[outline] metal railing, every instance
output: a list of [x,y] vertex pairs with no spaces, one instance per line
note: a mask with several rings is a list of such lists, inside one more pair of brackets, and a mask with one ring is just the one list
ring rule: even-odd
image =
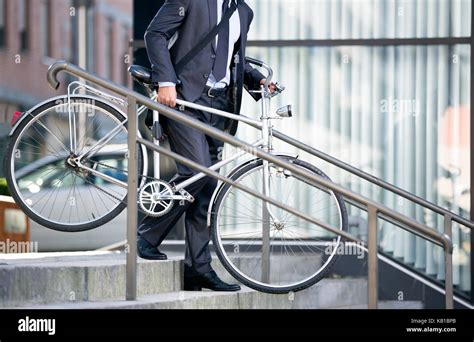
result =
[[323,152],[309,146],[283,133],[273,129],[273,136],[294,146],[323,160],[348,172],[368,181],[373,184],[381,187],[400,196],[436,213],[444,216],[446,222],[454,221],[471,229],[474,229],[474,222],[469,220],[442,207],[413,194],[381,179],[354,167]]
[[[127,88],[93,74],[65,61],[59,61],[50,66],[48,73],[48,83],[56,90],[60,84],[57,78],[59,72],[64,71],[72,75],[86,80],[115,93],[127,99],[129,164],[127,222],[127,238],[129,250],[127,255],[126,276],[126,300],[135,300],[137,292],[136,280],[137,264],[136,236],[137,222],[137,143],[142,144],[154,151],[170,157],[183,164],[216,179],[229,184],[271,204],[351,241],[356,242],[367,248],[368,252],[368,308],[378,308],[378,263],[377,222],[379,215],[392,220],[404,229],[443,248],[445,263],[445,304],[447,309],[453,309],[452,255],[453,251],[450,226],[453,220],[472,226],[471,222],[465,221],[451,213],[404,191],[364,173],[278,131],[274,131],[274,137],[317,157],[321,158],[349,171],[424,205],[445,213],[445,233],[442,234],[431,228],[363,196],[317,176],[261,149],[255,148],[243,141],[224,132],[173,109],[155,102],[148,98]],[[168,118],[190,126],[212,137],[239,148],[253,151],[254,155],[294,173],[310,183],[325,187],[365,207],[368,213],[368,243],[350,234],[332,227],[280,202],[274,200],[190,160],[141,138],[137,134],[138,128],[137,103],[157,111]],[[258,129],[262,129],[255,125],[250,125]]]

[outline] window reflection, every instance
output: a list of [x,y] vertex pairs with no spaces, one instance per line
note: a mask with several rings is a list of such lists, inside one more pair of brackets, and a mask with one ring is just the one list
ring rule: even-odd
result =
[[[274,68],[276,77],[288,88],[276,101],[275,107],[289,103],[294,105],[295,118],[278,124],[277,128],[333,156],[441,206],[467,217],[470,211],[469,126],[470,100],[470,50],[468,45],[411,46],[304,47],[263,49],[255,47],[249,49],[248,55],[266,61]],[[425,241],[384,221],[381,233],[381,246],[384,251],[437,279],[443,280],[442,250]],[[321,168],[329,173],[331,178],[349,188],[442,231],[442,218],[394,195],[336,168],[327,166]],[[453,242],[462,248],[455,252],[454,265],[456,270],[455,283],[463,290],[470,290],[468,266],[464,265],[470,254],[470,235],[461,227],[453,226]],[[366,233],[366,213],[350,206],[351,222],[358,222],[351,232],[364,238]],[[255,116],[259,107],[249,98],[245,98],[243,113]],[[255,132],[241,125],[238,135],[244,139],[254,139]],[[320,166],[320,160],[304,154],[304,158]],[[280,145],[278,151],[288,151],[288,146]]]
[[257,17],[252,26],[249,38],[253,40],[294,39],[358,39],[381,38],[416,38],[439,37],[470,37],[471,7],[471,0],[353,0],[349,1],[339,0],[248,0],[249,5],[254,9]]

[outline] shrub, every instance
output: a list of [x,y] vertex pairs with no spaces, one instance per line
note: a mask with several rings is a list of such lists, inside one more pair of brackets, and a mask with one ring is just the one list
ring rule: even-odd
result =
[[9,190],[8,189],[7,182],[5,178],[0,178],[0,195],[9,196],[10,196]]

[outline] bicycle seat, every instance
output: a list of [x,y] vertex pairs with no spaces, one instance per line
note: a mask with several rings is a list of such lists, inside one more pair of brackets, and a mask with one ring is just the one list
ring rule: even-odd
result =
[[142,83],[148,85],[152,84],[152,72],[150,69],[137,65],[131,65],[128,69],[132,76],[137,82]]

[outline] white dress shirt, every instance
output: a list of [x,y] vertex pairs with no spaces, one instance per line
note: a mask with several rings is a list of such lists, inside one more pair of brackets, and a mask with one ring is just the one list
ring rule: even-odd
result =
[[[207,82],[207,86],[214,88],[224,88],[230,84],[231,76],[230,66],[233,56],[234,45],[238,40],[240,36],[241,32],[240,23],[240,17],[237,9],[233,14],[230,19],[229,44],[229,49],[227,65],[227,73],[225,77],[221,80],[216,80],[214,76],[211,71],[210,77]],[[220,22],[222,18],[222,14],[223,0],[217,0],[217,22]],[[216,48],[218,44],[219,34],[216,38]],[[233,1],[233,0],[229,2],[229,8]]]
[[[237,9],[231,17],[229,22],[230,26],[229,37],[229,49],[227,65],[227,73],[225,77],[221,80],[216,80],[212,72],[212,70],[207,82],[207,86],[214,88],[224,88],[230,84],[231,76],[230,66],[233,56],[234,45],[238,40],[240,36],[241,32],[240,25],[240,17]],[[217,0],[217,23],[221,22],[222,16],[222,9],[224,0]],[[159,87],[175,86],[175,83],[169,82],[159,82]],[[219,35],[216,35],[216,49],[218,43]],[[229,1],[229,8],[233,1],[236,0],[233,0]]]

